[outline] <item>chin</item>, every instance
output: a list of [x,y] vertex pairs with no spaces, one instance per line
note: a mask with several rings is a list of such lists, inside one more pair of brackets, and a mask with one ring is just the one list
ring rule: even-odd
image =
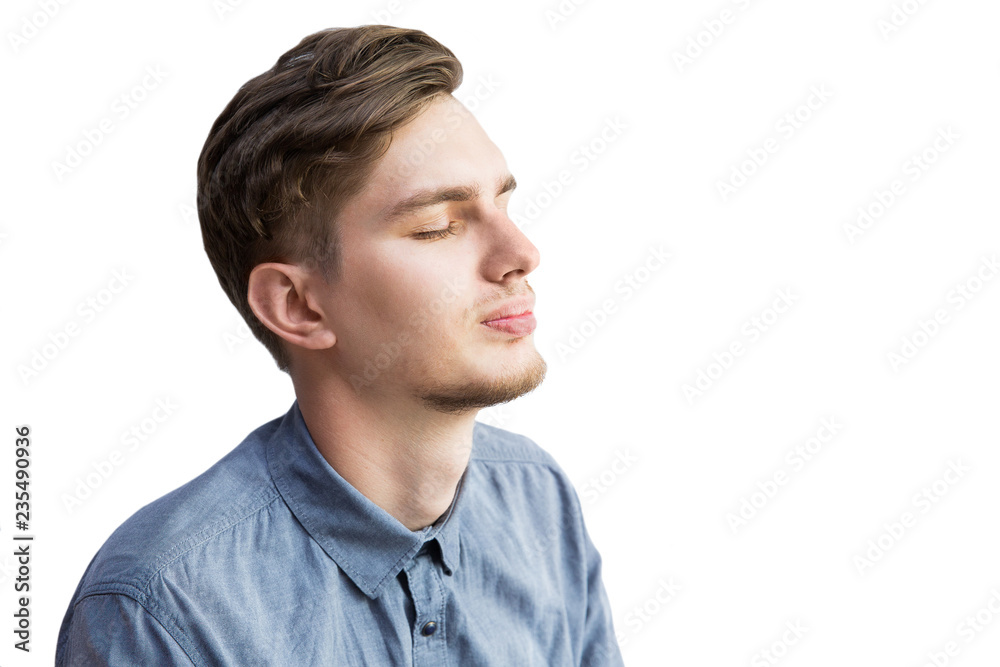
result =
[[547,371],[547,364],[535,350],[533,357],[517,371],[506,369],[488,376],[464,380],[447,385],[436,384],[427,388],[420,393],[420,397],[430,407],[439,411],[452,414],[461,414],[509,402],[534,390],[543,381]]

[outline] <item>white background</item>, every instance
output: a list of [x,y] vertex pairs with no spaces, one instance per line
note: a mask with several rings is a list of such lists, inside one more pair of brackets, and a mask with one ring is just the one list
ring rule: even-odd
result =
[[[3,10],[4,215],[0,217],[0,274],[4,294],[2,427],[7,451],[0,460],[0,661],[4,665],[51,665],[59,622],[86,564],[113,529],[135,510],[205,470],[258,425],[284,413],[294,399],[289,380],[242,327],[206,260],[194,211],[195,163],[211,123],[243,82],[265,70],[305,35],[323,28],[381,22],[423,29],[453,50],[466,67],[462,98],[503,152],[520,185],[511,203],[543,258],[531,281],[538,297],[536,344],[550,365],[547,380],[535,393],[480,417],[529,436],[552,453],[578,485],[628,665],[768,665],[767,649],[784,665],[923,665],[937,652],[938,664],[995,665],[1000,652],[1000,581],[998,409],[1000,282],[984,260],[998,257],[998,4],[984,0],[927,3],[878,1],[725,0],[665,3],[593,0],[577,5],[526,1],[482,4],[431,1],[328,3],[265,0],[146,3],[104,0],[60,4],[13,0]],[[32,426],[32,654],[13,650],[14,425]],[[150,432],[133,452],[120,439],[134,426]],[[178,406],[162,424],[149,421],[159,399]],[[76,149],[88,153],[66,174],[55,170]],[[94,147],[85,145],[106,117],[112,128]],[[117,270],[130,278],[119,293],[106,292]],[[880,214],[855,231],[859,206]],[[794,464],[794,449],[812,445],[810,461]],[[665,265],[651,262],[651,248],[671,254]],[[570,177],[560,193],[551,184],[564,169]],[[793,305],[770,311],[782,290]],[[104,299],[101,312],[88,313],[87,299]],[[122,118],[122,94],[136,106]],[[723,198],[719,183],[740,184]],[[823,419],[840,424],[830,438]]]

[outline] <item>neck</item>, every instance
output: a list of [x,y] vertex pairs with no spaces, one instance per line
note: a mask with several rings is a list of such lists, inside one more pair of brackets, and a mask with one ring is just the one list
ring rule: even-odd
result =
[[361,493],[412,531],[431,525],[448,510],[470,457],[476,410],[460,414],[445,414],[427,407],[416,399],[370,395],[336,382],[317,382],[297,381],[293,378],[299,407],[311,435],[320,453],[343,478]]

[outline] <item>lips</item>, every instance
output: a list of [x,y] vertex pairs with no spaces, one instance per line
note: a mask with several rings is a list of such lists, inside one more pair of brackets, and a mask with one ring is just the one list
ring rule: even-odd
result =
[[517,316],[492,320],[482,323],[495,330],[519,337],[526,336],[532,333],[536,327],[536,319],[530,311]]
[[536,327],[537,323],[532,311],[534,306],[534,298],[528,297],[511,301],[491,312],[481,323],[497,331],[519,337],[531,334]]
[[515,317],[532,311],[534,307],[534,299],[529,296],[509,301],[491,312],[481,321],[484,323],[496,320]]

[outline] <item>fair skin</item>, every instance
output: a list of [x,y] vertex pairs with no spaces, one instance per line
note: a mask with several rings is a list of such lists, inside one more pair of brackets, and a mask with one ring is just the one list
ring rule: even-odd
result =
[[[534,295],[525,277],[539,265],[539,252],[509,218],[506,208],[514,183],[502,154],[463,105],[450,95],[438,97],[413,120],[394,132],[389,150],[379,161],[367,185],[336,216],[343,265],[338,277],[327,283],[318,269],[302,264],[264,263],[251,272],[248,300],[258,318],[285,341],[291,361],[289,368],[299,406],[318,450],[343,478],[412,531],[431,525],[448,509],[470,457],[474,422],[478,409],[511,400],[537,387],[547,369],[528,331],[496,325],[497,309],[510,305],[515,312],[533,310]],[[427,197],[402,211],[398,205],[420,193],[438,193],[450,190],[430,206]]]

